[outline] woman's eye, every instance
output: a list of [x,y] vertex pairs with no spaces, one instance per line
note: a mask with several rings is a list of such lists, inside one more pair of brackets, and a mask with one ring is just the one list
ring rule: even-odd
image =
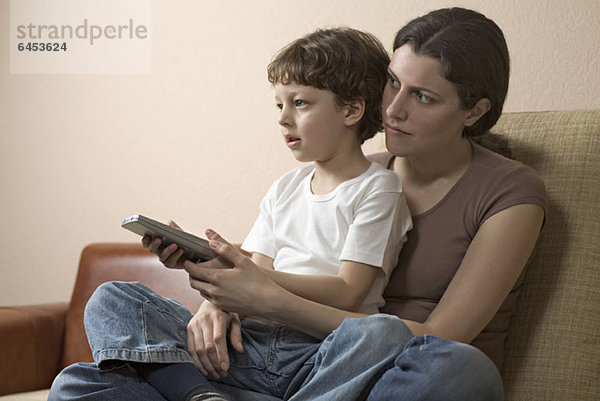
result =
[[430,97],[426,95],[421,92],[417,92],[416,95],[418,99],[421,103],[428,104],[432,103],[433,99]]

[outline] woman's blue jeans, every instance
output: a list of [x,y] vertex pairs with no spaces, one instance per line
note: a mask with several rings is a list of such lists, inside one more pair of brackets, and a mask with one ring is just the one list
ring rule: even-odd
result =
[[[500,375],[491,360],[474,347],[429,336],[415,337],[401,320],[394,316],[379,314],[360,319],[347,319],[322,342],[290,328],[243,321],[244,354],[231,350],[229,375],[213,385],[234,400],[271,401],[282,399],[294,401],[368,400],[372,401],[395,400],[503,400]],[[137,375],[127,362],[176,363],[193,363],[187,349],[187,324],[193,315],[178,302],[163,298],[139,283],[109,282],[99,287],[90,299],[85,311],[85,324],[95,363],[71,365],[61,372],[54,381],[48,400],[113,400],[118,401],[149,400],[164,401],[163,397]]]

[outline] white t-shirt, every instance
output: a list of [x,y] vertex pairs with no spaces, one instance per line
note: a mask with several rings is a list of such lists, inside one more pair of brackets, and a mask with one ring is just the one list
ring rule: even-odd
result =
[[246,251],[260,253],[274,259],[274,269],[289,273],[320,275],[337,275],[342,260],[359,262],[381,268],[371,289],[359,311],[363,313],[375,314],[384,303],[382,294],[403,244],[406,240],[406,232],[413,226],[398,175],[373,162],[364,173],[357,177],[342,183],[330,193],[323,195],[312,194],[310,184],[315,170],[313,165],[300,167],[287,173],[273,183],[260,205],[260,214],[241,247]]

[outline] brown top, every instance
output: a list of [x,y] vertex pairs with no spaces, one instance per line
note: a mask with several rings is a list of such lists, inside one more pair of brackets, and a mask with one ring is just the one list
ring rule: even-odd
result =
[[[408,234],[408,239],[400,253],[398,267],[394,270],[384,294],[386,303],[380,312],[393,314],[405,319],[423,322],[438,303],[458,268],[468,248],[478,229],[486,219],[498,212],[517,204],[537,204],[547,210],[547,201],[545,187],[541,179],[534,170],[517,161],[511,160],[473,143],[473,154],[472,161],[466,172],[440,202],[425,213],[413,217],[413,228]],[[503,358],[504,343],[510,318],[515,310],[518,293],[523,275],[517,283],[494,318],[472,343],[484,352],[501,368]],[[379,153],[369,158],[391,167],[395,157],[387,153]]]

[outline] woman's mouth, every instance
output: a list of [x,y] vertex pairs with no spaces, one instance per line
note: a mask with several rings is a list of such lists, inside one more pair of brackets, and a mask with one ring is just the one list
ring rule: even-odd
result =
[[412,134],[408,132],[402,130],[396,127],[394,127],[388,124],[386,124],[385,129],[386,134],[390,135],[399,136],[412,136]]

